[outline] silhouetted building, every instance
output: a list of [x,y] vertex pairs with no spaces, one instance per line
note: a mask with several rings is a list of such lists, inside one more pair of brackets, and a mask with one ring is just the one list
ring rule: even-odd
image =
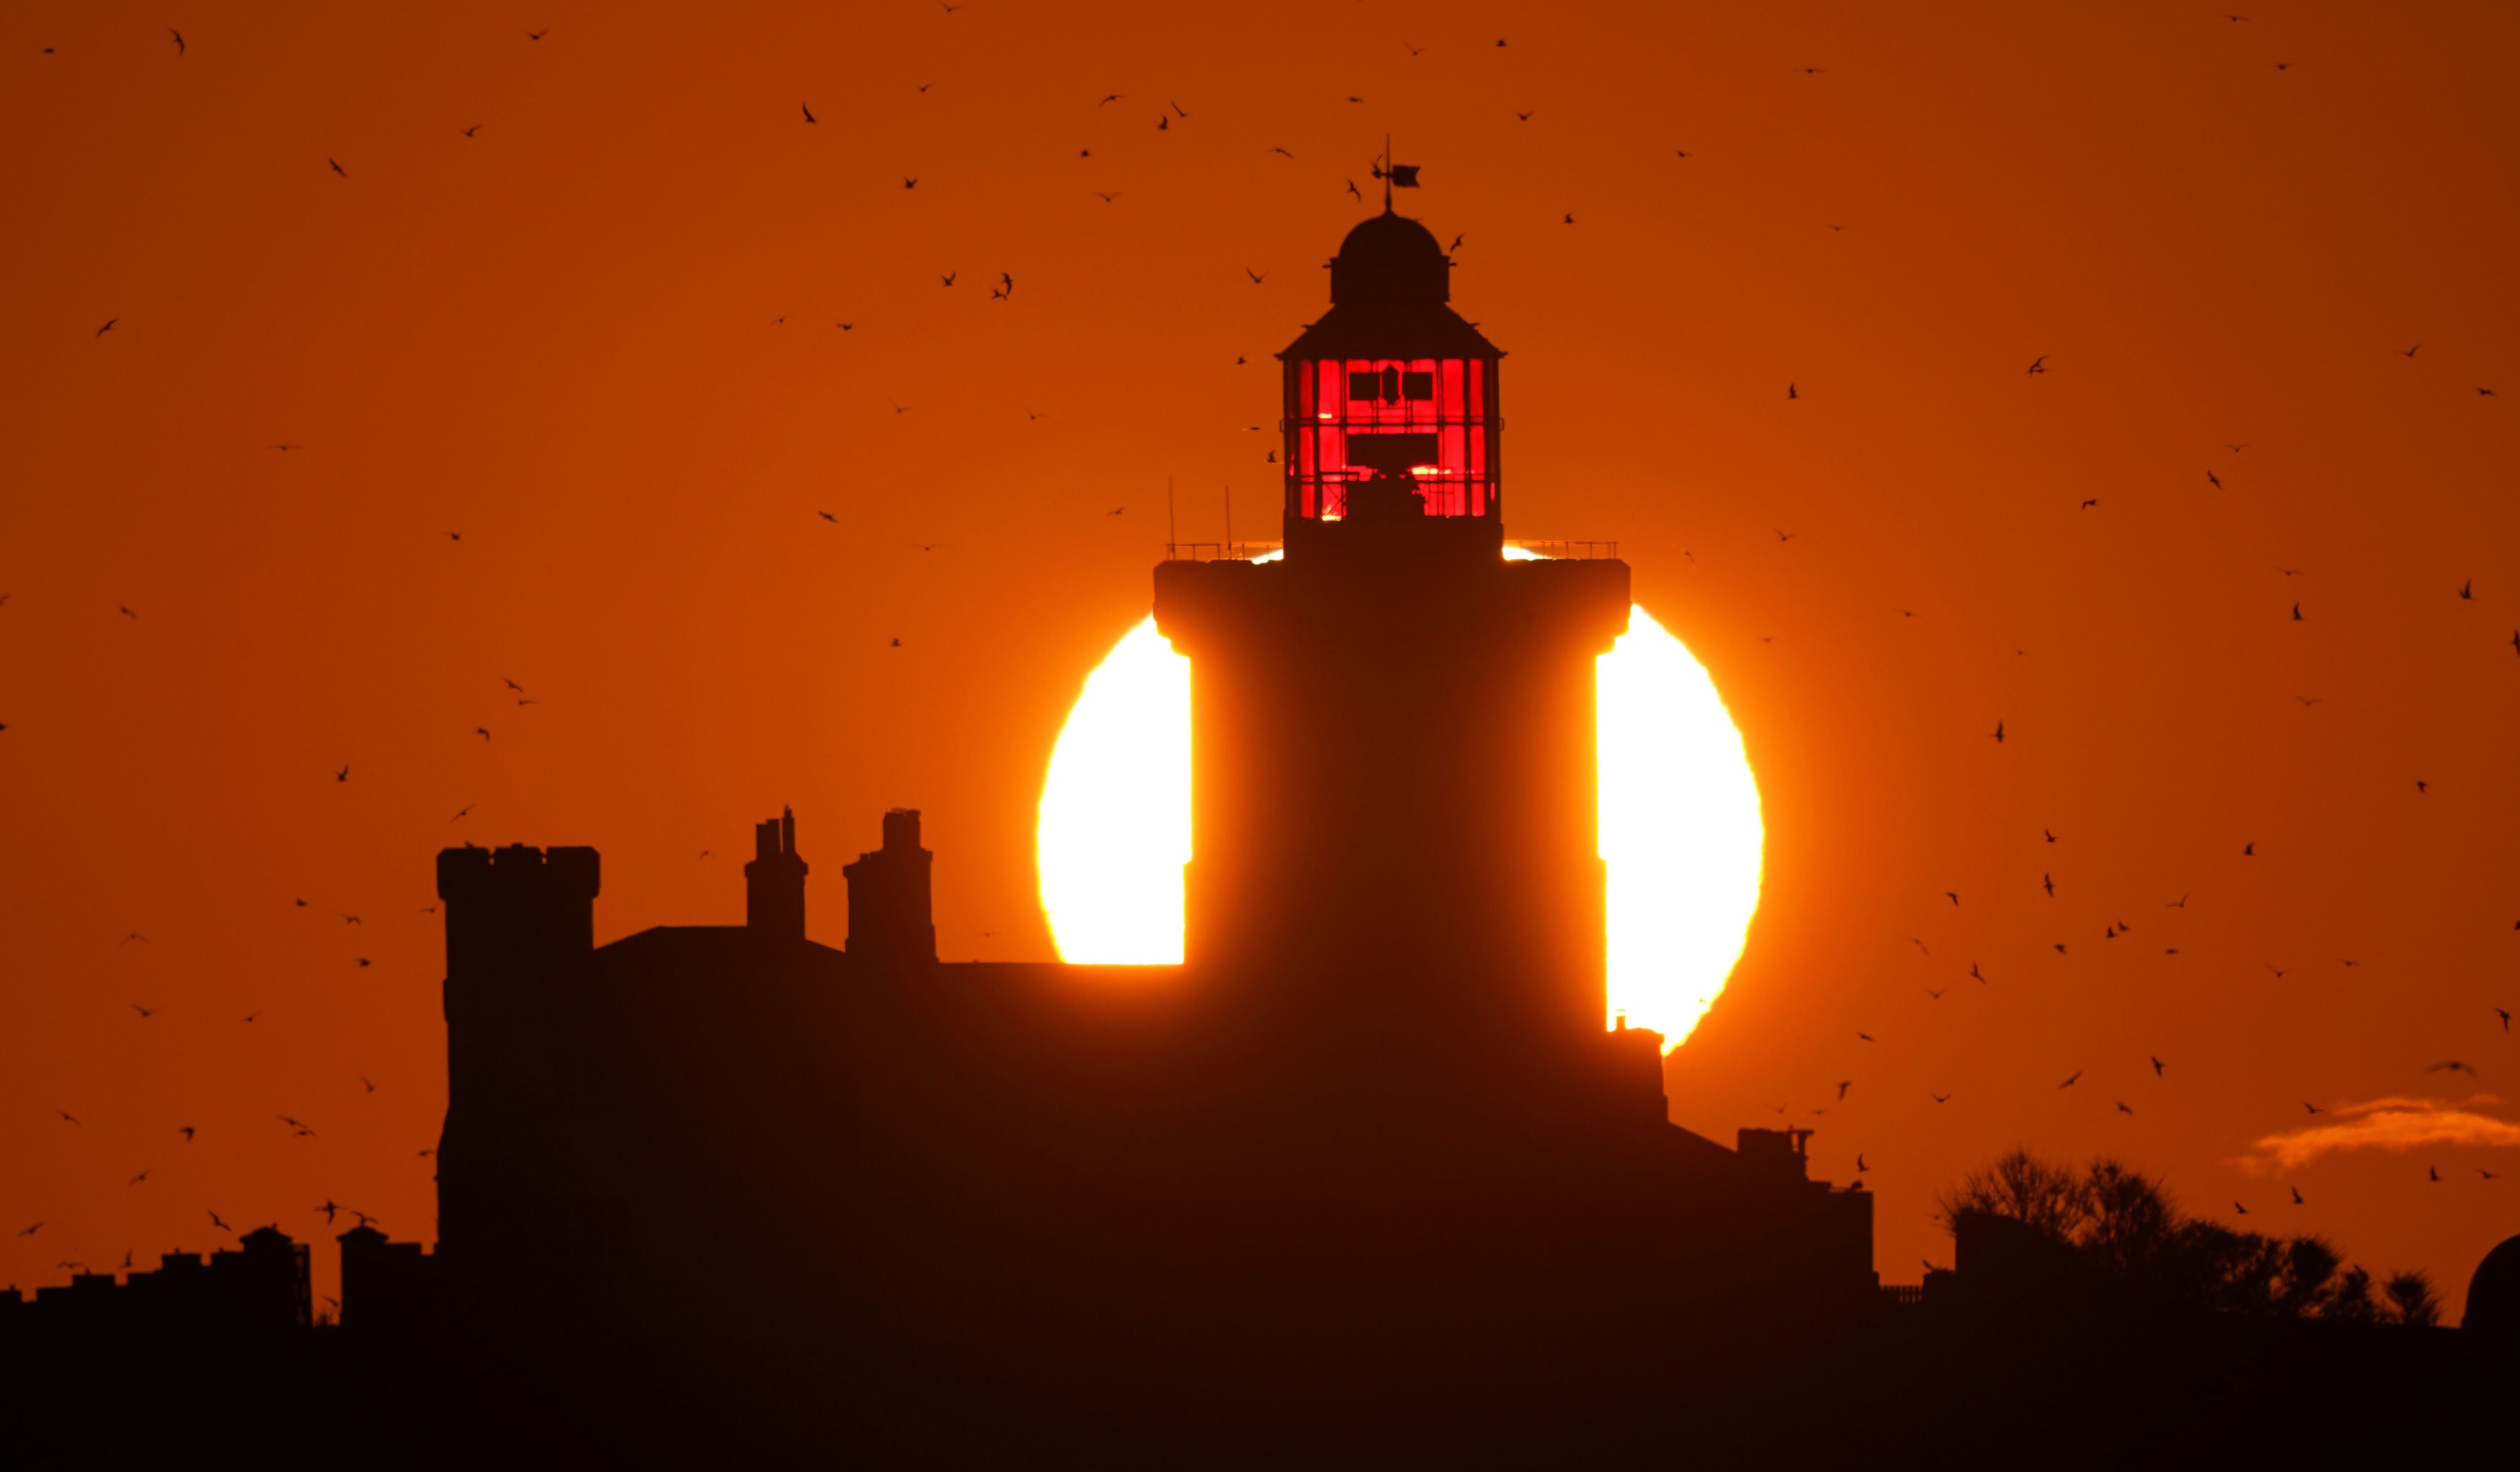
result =
[[2520,1236],[2513,1236],[2495,1246],[2480,1263],[2471,1277],[2460,1327],[2520,1340]]
[[202,1255],[177,1252],[161,1255],[158,1269],[129,1271],[118,1283],[114,1272],[75,1272],[67,1285],[39,1287],[31,1303],[21,1303],[14,1290],[0,1296],[0,1327],[13,1323],[33,1332],[89,1336],[230,1336],[276,1333],[312,1323],[309,1251],[275,1227],[267,1226],[244,1233],[237,1247]]
[[[791,812],[757,826],[742,926],[658,927],[598,948],[590,919],[600,866],[590,849],[449,849],[438,861],[448,936],[449,1093],[437,1258],[345,1235],[345,1323],[443,1273],[474,1312],[568,1324],[618,1343],[857,1347],[859,1374],[955,1373],[1029,1385],[1045,1374],[1189,1374],[1198,1395],[1296,1372],[1337,1384],[1395,1374],[1434,1385],[1472,1362],[1499,1366],[1568,1333],[1594,1344],[1852,1316],[1875,1305],[1869,1194],[1808,1179],[1803,1132],[1743,1132],[1737,1153],[1667,1123],[1659,1035],[1608,1017],[1594,666],[1627,626],[1629,569],[1613,558],[1509,562],[1504,554],[1498,350],[1447,306],[1449,262],[1424,227],[1387,211],[1354,230],[1331,265],[1333,307],[1286,351],[1283,560],[1167,560],[1154,570],[1156,626],[1192,662],[1193,858],[1187,870],[1187,963],[1179,968],[936,963],[929,855],[913,809],[883,815],[880,845],[846,865],[848,936],[840,949],[805,937],[805,865]],[[776,1291],[730,1292],[728,1264],[776,1262]]]
[[446,1283],[441,1275],[442,1258],[428,1253],[422,1242],[392,1242],[384,1232],[363,1224],[338,1236],[341,1292],[338,1321],[344,1329],[364,1334],[402,1335],[433,1332],[442,1327],[447,1304]]

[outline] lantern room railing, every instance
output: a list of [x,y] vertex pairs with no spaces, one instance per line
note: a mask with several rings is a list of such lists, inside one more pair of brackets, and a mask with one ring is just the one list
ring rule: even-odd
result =
[[1282,543],[1278,541],[1166,543],[1165,561],[1264,560],[1282,551]]

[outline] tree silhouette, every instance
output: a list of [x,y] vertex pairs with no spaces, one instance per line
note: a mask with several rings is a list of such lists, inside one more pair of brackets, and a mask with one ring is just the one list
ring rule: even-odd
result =
[[2119,1301],[2158,1311],[2426,1326],[2437,1324],[2441,1311],[2431,1283],[2421,1271],[2394,1274],[2375,1301],[2369,1272],[2347,1265],[2335,1245],[2314,1234],[2283,1237],[2237,1230],[2208,1220],[2183,1216],[2162,1182],[2112,1158],[2099,1157],[2083,1169],[2046,1161],[2018,1146],[1937,1198],[1943,1224],[1958,1237],[1971,1217],[1995,1218],[2027,1227],[2080,1266],[2076,1273],[2103,1283]]

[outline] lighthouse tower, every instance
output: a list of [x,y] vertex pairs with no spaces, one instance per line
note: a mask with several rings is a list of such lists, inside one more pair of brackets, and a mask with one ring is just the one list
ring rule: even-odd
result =
[[1604,869],[1598,850],[1595,665],[1627,626],[1630,569],[1617,559],[1506,560],[1498,349],[1449,306],[1451,262],[1431,232],[1387,208],[1350,231],[1329,266],[1331,307],[1283,352],[1284,558],[1274,562],[1167,560],[1154,573],[1156,627],[1192,664],[1192,859],[1187,870],[1187,963],[1233,1003],[1257,1046],[1322,1057],[1315,1076],[1442,1090],[1442,1079],[1396,1075],[1395,1053],[1477,1084],[1478,1096],[1512,1107],[1567,1097],[1566,1069],[1595,1065],[1605,1024]]

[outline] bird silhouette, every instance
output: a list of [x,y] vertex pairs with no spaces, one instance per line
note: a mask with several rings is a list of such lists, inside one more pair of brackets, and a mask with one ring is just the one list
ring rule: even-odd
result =
[[1852,1086],[1853,1081],[1840,1081],[1837,1086],[1836,1096],[1839,1101],[1843,1101]]
[[2233,1202],[2235,1213],[2239,1215],[2248,1215],[2248,1210],[2244,1205],[2236,1200]]
[[2149,1056],[2149,1061],[2158,1078],[2162,1076],[2166,1065],[2156,1056]]
[[2052,880],[2052,873],[2043,873],[2043,887],[2049,898],[2053,898],[2055,887]]
[[549,33],[550,27],[545,27],[538,30],[531,30],[527,32],[529,40],[538,41],[543,38]]
[[1973,960],[1968,974],[1973,978],[1979,980],[1983,985],[1988,980],[1983,976],[1978,963]]
[[2308,1114],[2314,1116],[2323,1113],[2329,1112],[2315,1104],[2303,1099],[2303,1106]]
[[475,136],[482,125],[477,123],[461,131],[463,136],[470,138]]
[[900,638],[896,637],[890,640],[889,645],[890,647],[903,647],[903,642]]
[[800,109],[803,114],[803,119],[810,124],[818,123],[816,116],[811,112],[809,105],[800,103]]
[[2498,1007],[2492,1008],[2499,1019],[2502,1030],[2508,1033],[2510,1029],[2512,1014],[2509,1010]]
[[1343,182],[1347,192],[1361,200],[1363,196],[1352,178],[1344,178]]
[[1959,897],[1957,892],[1945,892],[1948,899],[1957,907],[1959,903]]
[[2025,372],[2030,375],[2042,375],[2048,372],[2044,366],[2046,354],[2037,357]]
[[2475,1068],[2462,1060],[2449,1059],[2429,1065],[2421,1071],[2427,1074],[2445,1071],[2454,1073],[2464,1073],[2481,1081],[2481,1076]]
[[1863,1152],[1859,1152],[1856,1161],[1855,1172],[1860,1175],[1868,1172],[1868,1168]]
[[41,1221],[37,1221],[15,1235],[22,1237],[26,1237],[34,1235],[41,1229],[45,1223]]
[[2243,857],[2254,857],[2254,842],[2251,841],[2244,844]]
[[74,1126],[82,1126],[82,1122],[68,1112],[56,1109],[52,1111],[61,1119]]
[[1526,122],[1530,120],[1536,111],[1515,111],[1514,114],[1518,120]]
[[2296,1186],[2289,1186],[2292,1204],[2298,1205],[2305,1204],[2304,1199]]
[[2077,1070],[2057,1087],[2061,1089],[2073,1087],[2083,1075],[2084,1070]]
[[334,1201],[328,1197],[328,1201],[310,1210],[323,1214],[326,1218],[328,1226],[332,1225],[336,1219],[337,1214],[341,1208]]
[[346,782],[350,768],[347,764],[337,770],[336,777],[337,782]]
[[2423,780],[2416,780],[2415,784],[2420,794],[2428,791],[2428,782]]
[[328,157],[328,163],[332,170],[346,179],[346,170],[336,160]]
[[2300,602],[2296,602],[2291,608],[2291,621],[2305,621]]
[[2222,486],[2218,476],[2214,472],[2209,469],[2206,473],[2207,478],[2212,486],[2218,489]]
[[1262,274],[1245,267],[1246,274],[1255,285],[1262,283],[1266,277]]
[[137,1004],[130,1004],[134,1010],[144,1019],[154,1015],[156,1010]]
[[1939,1104],[1949,1102],[1952,1095],[1946,1094],[1929,1094],[1933,1101]]
[[97,330],[94,336],[101,336],[106,333],[113,329],[119,318],[111,319]]
[[169,33],[173,43],[178,47],[179,61],[186,53],[187,49],[185,40],[180,31],[169,27]]
[[145,1182],[155,1168],[150,1168],[143,1171],[128,1181],[127,1184],[134,1185]]
[[2117,1111],[2132,1116],[2135,1112],[2131,1106],[2122,1101],[2117,1101],[2114,1106]]
[[904,190],[915,190],[920,182],[916,176],[904,176]]
[[221,1219],[215,1210],[207,1211],[208,1218],[219,1230],[233,1233],[233,1228]]
[[2085,510],[2092,509],[2100,504],[2097,498],[2091,498],[2085,500],[2080,504],[2080,508]]
[[[1788,388],[1788,399],[1793,400],[1798,398],[1798,392],[1796,383],[1789,381]],[[1570,224],[1571,222],[1571,214],[1568,218]]]
[[2473,601],[2472,580],[2463,582],[2457,593],[2458,598],[2464,601]]
[[2432,1166],[2428,1166],[2428,1181],[2432,1182],[2439,1182],[2440,1179],[2437,1167]]
[[194,1139],[196,1133],[195,1127],[178,1127],[177,1133],[183,1136],[188,1144]]

